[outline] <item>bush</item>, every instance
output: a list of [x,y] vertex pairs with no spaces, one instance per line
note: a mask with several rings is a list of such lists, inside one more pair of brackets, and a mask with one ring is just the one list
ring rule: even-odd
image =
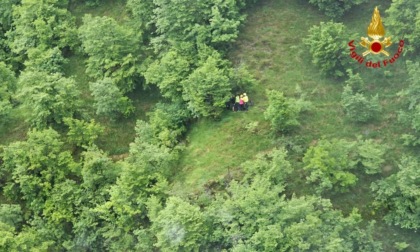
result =
[[93,119],[89,122],[84,122],[86,121],[70,118],[64,118],[64,123],[70,128],[67,134],[69,142],[74,144],[78,146],[87,146],[92,144],[104,130],[104,127],[100,126],[100,125],[95,123]]
[[310,175],[306,178],[308,182],[317,183],[317,192],[320,193],[327,189],[338,188],[341,190],[346,189],[348,186],[353,185],[357,182],[357,177],[348,171],[356,168],[357,163],[355,149],[355,142],[351,142],[344,140],[333,139],[331,141],[323,139],[318,142],[316,146],[311,146],[305,154],[303,159],[304,169],[310,172]]
[[319,10],[323,11],[326,16],[335,19],[339,18],[348,10],[355,5],[358,5],[362,3],[367,2],[367,0],[348,0],[344,1],[328,0],[309,0],[309,3],[314,5],[318,7],[320,9]]
[[381,110],[381,105],[380,107],[378,95],[373,96],[369,101],[362,93],[357,93],[353,94],[352,88],[348,85],[344,87],[342,95],[342,105],[348,118],[355,122],[366,122],[376,117]]
[[359,138],[358,141],[349,141],[341,139],[337,139],[327,140],[323,139],[318,142],[316,146],[311,146],[306,152],[303,159],[304,169],[310,171],[307,181],[318,184],[317,191],[318,193],[335,188],[342,190],[357,182],[357,177],[349,171],[359,168],[363,169],[368,174],[374,174],[380,172],[381,166],[385,161],[383,158],[385,154],[386,148],[370,139],[368,140],[363,140]]
[[179,140],[182,135],[187,129],[185,125],[186,121],[190,116],[189,112],[184,105],[178,104],[168,104],[158,103],[152,113],[149,113],[149,123],[153,131],[154,137],[158,140],[159,144],[165,145],[167,147],[173,147],[177,144]]
[[357,147],[357,150],[359,157],[360,164],[364,167],[366,173],[368,174],[372,174],[379,173],[381,170],[381,166],[385,161],[383,158],[385,154],[386,150],[385,146],[379,144],[374,142],[372,139],[368,139],[370,140],[359,141],[359,143]]
[[359,73],[353,74],[353,72],[351,69],[347,69],[346,71],[349,79],[345,81],[345,84],[351,87],[353,91],[358,92],[362,91],[365,87],[365,83],[361,77],[360,77]]
[[406,103],[407,109],[403,111],[399,111],[399,121],[403,124],[408,125],[413,131],[402,135],[403,140],[405,145],[411,145],[413,146],[420,145],[420,81],[420,73],[418,70],[420,66],[419,62],[406,61],[409,79],[410,84],[408,88],[398,93],[398,94]]
[[327,23],[321,22],[319,26],[313,26],[309,31],[308,37],[303,40],[304,44],[307,45],[312,56],[312,62],[319,67],[322,73],[329,76],[336,77],[340,77],[344,76],[344,73],[349,61],[348,51],[342,48],[346,48],[350,36],[345,26],[341,23],[335,23],[331,21]]
[[384,219],[387,223],[397,225],[403,228],[414,229],[420,228],[420,174],[418,171],[419,161],[412,157],[403,157],[399,165],[399,171],[396,173],[378,182],[372,183],[371,187],[375,194],[375,205],[385,207],[389,210]]
[[416,42],[420,40],[420,14],[418,10],[420,9],[420,2],[416,0],[394,0],[386,11],[387,17],[385,25],[391,35],[392,36],[402,38],[403,36],[405,43],[404,50],[404,54],[408,52],[414,54],[412,55],[417,55],[418,49],[420,48],[418,43]]
[[295,127],[300,125],[299,120],[298,122],[299,113],[303,111],[309,107],[309,103],[304,101],[291,98],[285,98],[283,92],[272,90],[266,92],[269,100],[269,105],[264,113],[265,119],[270,120],[272,129],[275,132],[285,132]]
[[119,113],[127,117],[135,110],[130,100],[122,94],[118,87],[114,84],[112,79],[108,78],[103,79],[92,83],[90,83],[90,89],[95,101],[94,106],[96,109],[96,114],[100,115],[104,115],[113,117]]

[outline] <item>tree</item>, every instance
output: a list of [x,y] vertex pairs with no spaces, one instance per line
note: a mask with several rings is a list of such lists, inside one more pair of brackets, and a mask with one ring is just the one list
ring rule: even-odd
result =
[[285,199],[284,195],[281,195],[282,188],[271,184],[269,180],[260,176],[256,176],[253,181],[243,183],[231,182],[226,193],[218,194],[206,211],[211,230],[208,247],[220,250],[227,249],[234,251],[372,251],[382,251],[381,243],[372,238],[374,229],[373,223],[367,228],[360,226],[362,218],[355,208],[346,218],[340,211],[334,210],[330,200],[314,197],[299,197],[293,196],[289,199]]
[[154,137],[160,142],[158,143],[171,148],[176,146],[184,133],[186,132],[186,121],[190,118],[190,113],[187,109],[185,105],[177,103],[169,104],[157,103],[153,112],[148,114],[149,116],[149,123],[152,128]]
[[285,185],[285,181],[288,176],[293,172],[293,168],[289,161],[286,160],[287,155],[287,151],[284,149],[275,149],[270,152],[266,154],[258,154],[255,160],[245,162],[241,166],[245,172],[245,177],[244,175],[243,181],[248,181],[257,176],[262,176],[270,181],[274,185]]
[[363,91],[365,87],[365,83],[363,79],[361,77],[359,73],[354,74],[351,68],[346,70],[348,78],[345,82],[346,85],[351,87],[353,91],[358,92],[359,92]]
[[218,48],[222,48],[236,39],[239,32],[239,26],[244,19],[244,15],[239,12],[245,5],[244,1],[222,0],[209,1],[205,0],[201,0],[192,2],[187,0],[172,1],[168,0],[154,0],[153,3],[155,4],[153,20],[159,37],[155,38],[153,41],[155,48],[160,49],[162,45],[167,44],[175,46],[182,42],[193,42],[193,43],[210,45]]
[[384,158],[387,148],[380,144],[375,142],[371,139],[367,140],[363,140],[359,139],[357,146],[357,152],[359,157],[359,161],[361,165],[365,170],[366,174],[374,174],[378,173],[382,171],[381,167],[385,161]]
[[384,218],[387,223],[397,225],[403,228],[414,229],[418,229],[420,225],[420,175],[418,172],[419,162],[413,157],[404,156],[399,165],[399,170],[397,173],[390,176],[377,182],[372,183],[371,187],[373,192],[375,193],[375,204],[378,206],[389,208],[389,211]]
[[79,28],[79,35],[84,52],[88,55],[86,73],[93,78],[98,79],[102,79],[106,77],[113,79],[114,83],[118,86],[122,93],[126,93],[134,89],[135,83],[139,76],[139,69],[141,52],[140,51],[140,35],[135,33],[130,27],[120,25],[113,19],[109,17],[93,17],[90,15],[83,16],[83,23]]
[[225,103],[230,97],[231,87],[228,75],[224,68],[219,66],[225,63],[216,55],[212,55],[207,57],[203,63],[189,75],[187,79],[183,81],[183,86],[184,90],[183,97],[187,104],[188,108],[196,117],[203,116],[205,117],[210,116],[216,117],[220,115],[223,110]]
[[304,44],[309,47],[309,50],[312,57],[312,62],[319,67],[322,73],[334,77],[342,77],[348,64],[349,60],[348,52],[342,49],[347,47],[349,35],[345,26],[341,23],[335,23],[330,21],[326,23],[322,21],[319,26],[314,26],[310,28],[308,37],[303,40]]
[[316,146],[310,146],[303,157],[304,169],[310,173],[306,178],[308,182],[316,183],[317,189],[317,193],[322,193],[323,191],[332,189],[339,190],[346,190],[347,187],[355,184],[358,180],[356,176],[352,171],[358,168],[369,174],[374,174],[381,171],[381,165],[385,162],[384,157],[386,150],[385,146],[375,142],[372,139],[364,140],[359,137],[357,141],[349,141],[342,139],[334,139],[330,140],[322,139],[317,142]]
[[183,55],[176,49],[172,49],[164,54],[160,60],[157,60],[150,65],[144,75],[147,83],[151,83],[156,84],[159,88],[162,96],[170,99],[175,102],[179,102],[182,98],[182,94],[183,90],[182,81],[187,78],[189,74],[192,70],[192,62],[188,58]]
[[77,88],[75,80],[71,78],[67,78],[58,73],[51,74],[43,71],[24,71],[19,78],[19,84],[22,88],[20,92],[20,96],[23,100],[25,106],[32,110],[29,120],[33,125],[39,128],[43,128],[52,123],[62,123],[63,118],[72,117],[77,110],[79,104],[78,102],[80,93]]
[[104,127],[100,126],[100,125],[95,123],[94,119],[88,122],[81,120],[70,118],[64,118],[64,123],[70,128],[67,134],[68,138],[68,142],[80,147],[92,145],[99,135],[104,132]]
[[205,241],[206,233],[205,219],[204,215],[200,210],[198,206],[194,206],[178,197],[170,197],[167,201],[165,208],[157,214],[156,218],[152,218],[152,229],[156,233],[157,241],[155,245],[163,251],[177,251],[181,250],[190,251],[197,251],[200,249],[200,245]]
[[337,19],[339,18],[347,11],[352,7],[367,2],[367,0],[351,0],[345,1],[323,0],[309,0],[309,3],[314,5],[318,7],[320,9],[319,10],[323,11],[326,16],[330,18]]
[[128,0],[126,5],[133,19],[134,26],[138,28],[136,29],[141,32],[146,36],[149,34],[151,34],[150,30],[152,29],[153,23],[153,18],[154,12],[153,12],[156,7],[153,1],[154,0]]
[[96,109],[96,114],[100,115],[104,115],[114,117],[118,112],[125,116],[129,116],[134,110],[132,103],[128,97],[124,96],[115,84],[111,78],[105,78],[96,82],[90,83],[89,87],[91,91],[95,101],[94,106]]
[[411,145],[416,146],[420,144],[420,93],[420,75],[418,71],[420,64],[417,62],[407,61],[408,80],[410,84],[408,88],[399,92],[398,95],[406,101],[405,105],[408,109],[399,112],[399,120],[403,125],[407,125],[411,128],[411,132],[401,135],[405,145]]
[[343,90],[341,103],[346,113],[346,116],[353,121],[360,122],[364,123],[376,117],[381,110],[381,106],[379,102],[379,98],[378,95],[372,96],[370,100],[361,93],[355,93],[354,95],[351,86],[346,85]]
[[16,90],[16,85],[17,81],[13,72],[8,68],[4,62],[0,62],[0,78],[2,81],[0,88],[0,116],[3,117],[8,115],[12,109],[12,105],[11,100],[12,100],[12,96]]
[[349,171],[356,168],[357,162],[355,158],[354,148],[356,143],[343,140],[334,139],[330,141],[323,139],[318,141],[316,146],[311,146],[306,152],[303,159],[304,169],[311,173],[307,177],[308,182],[317,183],[317,192],[320,193],[327,189],[337,188],[344,189],[350,185],[354,185],[357,181],[357,177]]
[[298,100],[291,98],[286,98],[282,92],[275,90],[267,90],[267,95],[269,104],[264,114],[265,119],[270,121],[272,130],[277,133],[278,132],[285,132],[290,130],[295,127],[300,125],[298,119],[300,112],[304,111],[310,107],[310,103],[303,101],[302,99]]
[[419,41],[420,37],[420,13],[419,15],[420,6],[419,2],[415,0],[409,0],[405,1],[401,0],[393,0],[389,8],[386,12],[388,15],[387,19],[384,21],[387,29],[389,29],[389,33],[395,38],[404,39],[405,42],[404,51],[412,53],[415,55],[415,53],[419,48],[415,42],[415,41]]
[[41,46],[37,47],[31,48],[27,50],[28,58],[24,63],[25,67],[26,67],[25,71],[41,71],[49,73],[63,73],[63,65],[68,62],[63,56],[61,50],[57,47],[52,48],[48,48]]
[[61,49],[68,47],[73,48],[77,43],[77,33],[74,19],[71,15],[65,8],[67,5],[67,0],[49,0],[40,2],[36,0],[22,0],[21,4],[16,6],[13,11],[13,24],[14,28],[7,33],[9,40],[9,45],[12,51],[19,55],[25,55],[28,49],[40,46],[42,45],[52,47],[57,47]]
[[21,1],[19,0],[4,0],[0,2],[0,22],[1,30],[0,34],[9,30],[11,26],[12,22],[13,7],[19,3]]
[[8,176],[7,183],[3,193],[12,200],[23,200],[26,209],[31,210],[33,214],[37,215],[41,214],[45,206],[44,205],[54,187],[64,181],[67,175],[71,174],[77,168],[69,151],[63,151],[64,144],[60,139],[60,135],[55,131],[51,129],[46,129],[41,131],[35,130],[28,131],[28,140],[21,142],[15,142],[4,148],[3,159],[4,163],[1,168]]

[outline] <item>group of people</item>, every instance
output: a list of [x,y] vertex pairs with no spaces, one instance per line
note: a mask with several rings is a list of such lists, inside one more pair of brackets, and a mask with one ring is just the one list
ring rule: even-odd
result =
[[244,94],[237,94],[236,96],[232,96],[228,102],[226,102],[226,108],[229,109],[230,109],[235,112],[238,111],[247,111],[251,102],[249,98],[246,93],[242,93]]

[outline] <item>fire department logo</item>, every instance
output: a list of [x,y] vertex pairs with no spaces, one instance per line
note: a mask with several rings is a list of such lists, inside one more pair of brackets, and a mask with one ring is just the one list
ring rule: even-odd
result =
[[391,37],[387,37],[382,41],[379,40],[385,35],[385,30],[383,26],[379,11],[376,6],[373,13],[371,22],[368,27],[368,31],[367,33],[369,37],[373,39],[373,41],[370,41],[369,38],[363,37],[361,39],[360,45],[368,49],[368,50],[363,53],[363,57],[371,53],[375,54],[379,54],[381,53],[387,56],[389,56],[388,52],[383,49],[388,47],[392,44]]
[[350,57],[352,58],[361,64],[366,61],[364,57],[370,54],[382,54],[390,58],[373,62],[370,60],[365,63],[366,67],[373,68],[381,68],[394,63],[399,57],[402,54],[404,45],[404,41],[400,40],[398,44],[398,49],[391,58],[390,55],[385,49],[392,45],[391,37],[387,37],[381,40],[385,35],[385,31],[380,15],[378,8],[376,7],[373,12],[372,19],[368,27],[367,31],[368,37],[361,37],[360,45],[367,49],[367,50],[360,55],[356,51],[356,47],[353,40],[348,43],[350,50]]

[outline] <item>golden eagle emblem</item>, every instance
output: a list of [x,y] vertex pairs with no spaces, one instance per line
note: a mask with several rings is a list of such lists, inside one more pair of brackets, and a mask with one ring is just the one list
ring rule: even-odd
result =
[[378,40],[385,36],[385,30],[383,26],[379,11],[377,7],[375,7],[370,25],[369,25],[367,33],[369,37],[373,39],[373,41],[370,41],[369,38],[361,37],[362,42],[361,40],[360,44],[364,47],[369,49],[363,53],[363,57],[370,53],[377,54],[382,53],[387,56],[389,56],[388,52],[383,49],[388,47],[392,44],[391,37],[386,38],[382,41]]

